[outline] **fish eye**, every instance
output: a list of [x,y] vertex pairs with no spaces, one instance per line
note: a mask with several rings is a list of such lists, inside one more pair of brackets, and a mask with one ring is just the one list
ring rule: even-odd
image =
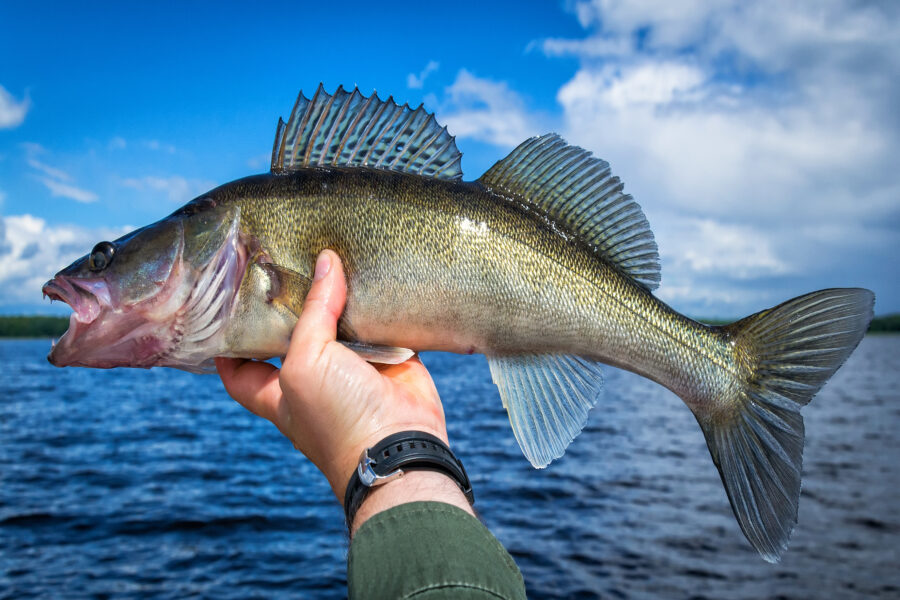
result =
[[111,242],[104,241],[97,244],[92,250],[88,260],[88,266],[90,270],[96,272],[101,271],[107,267],[112,260],[115,251],[115,247]]

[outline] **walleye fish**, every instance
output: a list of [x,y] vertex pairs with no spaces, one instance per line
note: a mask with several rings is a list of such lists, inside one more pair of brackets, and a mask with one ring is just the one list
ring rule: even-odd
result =
[[646,217],[605,162],[551,134],[528,139],[474,182],[463,182],[456,140],[424,110],[339,88],[332,96],[319,87],[311,100],[300,94],[287,123],[279,119],[269,173],[247,177],[210,190],[163,219],[112,242],[103,241],[43,286],[45,296],[68,303],[74,311],[68,330],[47,356],[53,365],[107,368],[169,366],[196,372],[212,371],[215,355],[264,359],[284,355],[309,285],[316,255],[327,247],[341,255],[349,282],[339,338],[370,361],[396,363],[424,350],[485,354],[522,453],[538,469],[561,456],[583,427],[601,389],[601,362],[632,371],[667,387],[683,399],[700,424],[741,529],[765,560],[778,561],[797,519],[804,431],[800,410],[841,365],[863,337],[873,313],[874,295],[865,289],[828,289],[806,294],[723,327],[706,326],[681,315],[651,294],[661,279],[657,247]]

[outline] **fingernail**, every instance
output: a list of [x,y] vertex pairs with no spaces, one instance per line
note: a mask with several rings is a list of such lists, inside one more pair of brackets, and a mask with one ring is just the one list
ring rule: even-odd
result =
[[318,281],[324,278],[330,270],[331,266],[331,262],[329,254],[324,252],[319,255],[316,264],[314,274],[314,281]]

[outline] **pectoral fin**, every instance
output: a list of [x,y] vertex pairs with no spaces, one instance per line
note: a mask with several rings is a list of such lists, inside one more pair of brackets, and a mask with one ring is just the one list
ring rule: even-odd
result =
[[[267,298],[269,302],[282,305],[299,318],[307,294],[312,283],[310,278],[288,268],[269,263],[259,263],[258,267],[265,271],[269,278],[270,282]],[[411,350],[406,348],[376,345],[353,341],[356,337],[351,326],[344,319],[340,319],[338,326],[338,335],[340,343],[355,352],[366,361],[384,364],[399,364],[406,361],[415,353]]]
[[360,357],[369,362],[384,364],[399,364],[404,362],[414,355],[414,351],[407,348],[374,345],[351,341],[339,340],[341,344],[357,353]]
[[302,274],[282,266],[270,263],[258,263],[257,266],[269,276],[269,289],[266,297],[269,302],[282,305],[299,318],[304,302],[312,283],[310,278]]

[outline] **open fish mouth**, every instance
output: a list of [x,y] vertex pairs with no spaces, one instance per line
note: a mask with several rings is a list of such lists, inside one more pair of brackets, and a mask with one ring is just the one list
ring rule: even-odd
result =
[[100,280],[87,280],[73,279],[62,276],[58,276],[44,284],[42,289],[43,295],[53,301],[61,301],[69,305],[73,310],[73,319],[79,323],[89,324],[96,320],[104,309],[111,307],[111,301],[107,284]]
[[67,349],[71,348],[73,340],[81,337],[91,324],[98,320],[102,313],[111,308],[111,301],[108,287],[105,281],[71,278],[59,275],[44,285],[42,289],[43,295],[52,301],[61,301],[70,306],[73,310],[67,330],[59,340],[55,340],[47,359],[56,366],[62,366],[78,364]]
[[43,286],[43,294],[52,301],[59,300],[69,305],[73,310],[67,331],[52,346],[47,358],[50,363],[56,366],[77,366],[97,368],[112,368],[120,366],[130,366],[148,368],[159,364],[160,357],[171,351],[173,342],[171,322],[151,320],[134,307],[122,307],[112,301],[109,286],[104,280],[73,277],[58,275]]
[[154,365],[156,357],[168,350],[168,337],[160,334],[160,324],[148,320],[135,311],[117,310],[111,300],[108,286],[105,281],[74,278],[59,275],[45,284],[42,291],[52,301],[63,301],[73,309],[67,330],[52,346],[47,358],[50,363],[56,366],[78,366],[98,368],[111,368],[119,366],[149,367]]

